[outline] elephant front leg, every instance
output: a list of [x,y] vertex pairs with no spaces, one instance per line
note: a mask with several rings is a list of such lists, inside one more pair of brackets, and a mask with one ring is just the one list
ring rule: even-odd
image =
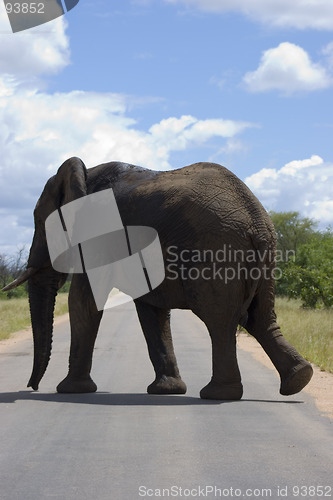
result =
[[88,393],[97,391],[97,386],[91,378],[90,373],[92,365],[92,359],[94,346],[103,311],[98,311],[95,304],[88,280],[86,275],[74,275],[69,295],[69,308],[71,331],[71,342],[69,364],[69,372],[65,379],[58,385],[57,390],[60,393]]
[[170,327],[170,311],[152,306],[139,301],[135,301],[138,316],[147,344],[150,358],[154,368],[156,377],[154,381],[148,386],[147,391],[150,394],[185,394],[187,388],[180,375],[174,351]]

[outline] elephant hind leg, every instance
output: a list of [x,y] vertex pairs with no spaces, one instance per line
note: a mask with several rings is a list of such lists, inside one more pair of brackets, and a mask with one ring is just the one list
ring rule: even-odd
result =
[[212,376],[210,381],[200,392],[201,399],[228,400],[240,400],[243,394],[243,387],[241,381],[241,377],[238,365],[236,353],[236,333],[238,321],[231,321],[226,326],[225,319],[219,318],[218,321],[212,321],[212,317],[205,321],[211,338],[212,348]]
[[268,283],[264,282],[261,289],[252,302],[248,312],[248,319],[246,324],[246,328],[249,333],[254,336],[261,345],[273,363],[279,373],[281,381],[280,392],[283,395],[292,395],[302,390],[309,382],[313,374],[313,370],[310,363],[303,358],[297,351],[283,336],[277,323],[274,308],[274,295]]
[[192,311],[204,322],[207,328],[211,339],[212,349],[212,376],[210,381],[201,391],[199,396],[203,399],[226,400],[240,400],[243,394],[243,389],[240,372],[238,365],[236,351],[236,333],[239,320],[242,315],[242,304],[241,295],[238,283],[230,283],[226,294],[222,298],[220,288],[216,292],[217,297],[221,297],[221,300],[217,306],[216,301],[208,301],[206,297],[210,297],[209,283],[206,290],[204,286],[198,289],[194,299],[191,304]]

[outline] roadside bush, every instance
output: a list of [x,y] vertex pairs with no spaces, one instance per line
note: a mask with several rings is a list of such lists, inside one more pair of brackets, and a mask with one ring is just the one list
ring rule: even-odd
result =
[[[0,290],[11,282],[19,276],[26,266],[27,257],[27,253],[24,246],[20,249],[18,249],[17,254],[12,256],[8,256],[0,253]],[[27,286],[28,285],[24,284],[14,289],[4,293],[0,292],[0,299],[8,299],[26,297],[27,295]]]
[[324,307],[328,308],[333,306],[333,234],[329,229],[325,234],[317,233],[314,235],[311,243],[305,244],[300,247],[294,259],[289,261],[284,265],[282,278],[276,282],[276,293],[291,298],[301,298],[303,307],[310,308]]
[[[1,298],[13,299],[14,298],[21,298],[26,297],[28,296],[27,285],[26,283],[25,283],[16,288],[4,293],[1,293]],[[9,283],[15,279],[13,278],[7,281]]]

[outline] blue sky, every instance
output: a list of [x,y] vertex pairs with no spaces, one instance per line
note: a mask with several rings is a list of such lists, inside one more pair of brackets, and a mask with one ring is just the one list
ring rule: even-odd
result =
[[322,229],[333,223],[333,156],[332,152],[333,56],[333,2],[329,0],[101,0],[80,0],[79,4],[65,16],[34,29],[12,35],[2,1],[0,5],[0,142],[2,159],[0,163],[0,253],[11,253],[24,243],[29,248],[33,232],[33,208],[46,181],[69,155],[80,156],[88,167],[107,161],[120,160],[159,170],[177,168],[199,161],[212,161],[225,165],[249,185],[267,209],[279,211],[296,210],[319,221]]

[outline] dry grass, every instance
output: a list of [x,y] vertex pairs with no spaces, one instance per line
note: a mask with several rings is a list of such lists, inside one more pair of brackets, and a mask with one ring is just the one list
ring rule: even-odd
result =
[[286,299],[277,297],[276,302],[276,311],[279,325],[283,334],[287,339],[304,357],[324,370],[329,371],[333,373],[333,310],[311,310],[303,309],[299,301]]
[[[0,300],[0,340],[8,338],[11,333],[21,330],[30,326],[30,317],[28,299],[26,298],[17,298],[19,299]],[[55,312],[55,315],[60,315],[65,314],[68,310],[67,302],[68,294],[62,293],[57,296]]]

